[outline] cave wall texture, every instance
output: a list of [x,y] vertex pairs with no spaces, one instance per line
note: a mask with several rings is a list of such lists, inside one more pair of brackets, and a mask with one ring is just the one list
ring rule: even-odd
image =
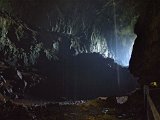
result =
[[[84,53],[90,53],[97,52],[111,58],[116,59],[120,64],[124,64],[123,62],[127,59],[126,63],[128,64],[128,60],[130,56],[130,52],[127,51],[132,47],[135,36],[133,32],[133,27],[137,19],[137,14],[136,9],[137,5],[136,0],[126,0],[118,1],[120,0],[115,0],[115,4],[116,10],[114,14],[114,6],[113,1],[109,0],[0,0],[0,10],[4,11],[17,18],[24,22],[29,28],[37,32],[40,37],[36,37],[37,41],[43,42],[46,46],[46,48],[54,43],[57,39],[55,36],[50,34],[56,33],[63,38],[63,35],[69,39],[71,48],[75,50],[75,54]],[[114,15],[117,19],[116,21],[117,25],[116,27],[117,37],[117,43],[115,37],[115,28]],[[48,50],[47,52],[49,56],[52,56],[52,50]],[[116,51],[115,47],[118,47],[118,50]]]
[[[74,52],[89,52],[94,49],[105,48],[101,50],[97,50],[98,52],[102,53],[108,52],[113,58],[115,55],[115,49],[113,49],[116,45],[114,39],[113,6],[110,1],[100,0],[96,0],[93,2],[90,0],[84,0],[84,2],[76,0],[69,0],[64,2],[63,0],[52,1],[50,0],[42,1],[44,0],[0,0],[0,8],[2,12],[0,14],[0,28],[1,36],[0,42],[1,56],[4,56],[3,60],[10,61],[17,61],[20,59],[22,63],[29,64],[34,64],[41,53],[46,55],[48,59],[56,55],[56,51],[54,47],[55,43],[60,39],[65,41],[69,40],[70,42],[68,46],[74,48]],[[119,39],[119,43],[118,43],[121,48],[119,51],[119,56],[121,58],[128,46],[132,42],[126,37],[133,36],[131,27],[133,27],[137,17],[137,13],[143,9],[146,9],[141,14],[135,27],[135,33],[138,36],[136,40],[134,45],[133,52],[130,62],[130,70],[134,75],[146,80],[150,81],[154,81],[159,79],[159,75],[160,71],[158,70],[159,66],[160,57],[159,52],[160,46],[159,37],[160,25],[159,20],[160,16],[159,7],[160,3],[159,0],[147,0],[143,1],[129,0],[124,0],[121,2],[115,1],[119,4],[115,7],[119,13],[117,13],[117,31]],[[138,9],[134,6],[141,6]],[[99,47],[97,46],[101,43]],[[148,6],[145,8],[143,7]]]
[[[125,59],[126,53],[133,41],[131,38],[135,36],[133,33],[133,27],[137,18],[137,14],[135,10],[135,4],[134,0],[123,0],[121,1],[115,0],[116,4],[114,6],[113,1],[109,0],[35,0],[0,0],[0,61],[8,67],[9,67],[9,71],[14,71],[13,77],[15,75],[17,79],[16,70],[20,71],[24,77],[22,88],[25,88],[27,83],[28,86],[34,86],[38,84],[40,87],[35,90],[40,91],[40,97],[42,92],[49,94],[53,97],[53,93],[58,94],[57,96],[62,95],[66,92],[71,92],[78,89],[79,95],[83,96],[88,89],[88,86],[92,86],[86,95],[91,95],[90,92],[94,93],[93,96],[97,95],[103,96],[107,94],[106,91],[112,87],[112,94],[116,93],[118,87],[117,84],[117,74],[113,75],[110,73],[115,73],[118,65],[114,63],[114,60],[107,58],[103,58],[99,53],[103,55],[105,53],[109,57],[113,59],[117,51],[120,58]],[[121,87],[126,88],[119,92],[128,93],[131,89],[130,85],[133,86],[132,82],[135,83],[133,80],[133,76],[129,73],[127,69],[119,66],[119,75],[121,83]],[[64,86],[65,81],[72,89],[65,90],[68,88]],[[115,32],[117,32],[118,39],[116,44],[115,36]],[[117,27],[115,24],[114,20],[115,16],[117,19]],[[72,96],[76,93],[66,93]],[[118,50],[115,50],[116,46],[120,46]],[[45,92],[42,88],[46,88],[47,85],[48,87]],[[10,70],[10,64],[14,70]],[[77,89],[73,86],[77,83]],[[113,11],[115,6],[117,12]],[[17,87],[15,84],[10,86]],[[64,78],[68,78],[66,82]],[[6,75],[6,72],[1,71]],[[42,79],[40,75],[43,75]],[[43,82],[43,76],[45,80]],[[82,54],[77,54],[78,53],[84,53]],[[11,78],[11,80],[15,78]]]
[[[1,33],[0,40],[0,53],[1,57],[0,60],[1,60],[13,66],[18,65],[18,64],[22,66],[29,66],[35,64],[36,60],[40,55],[41,53],[47,55],[45,56],[49,59],[53,58],[54,54],[53,53],[55,49],[53,49],[52,44],[53,43],[55,42],[55,39],[57,39],[57,34],[43,31],[43,33],[39,32],[41,31],[38,32],[32,29],[25,23],[21,20],[7,13],[8,12],[1,11],[0,14],[0,35]],[[46,39],[48,40],[46,43]]]
[[132,57],[131,58],[129,67],[131,72],[136,76],[140,77],[141,81],[141,82],[148,83],[152,81],[159,81],[160,77],[160,69],[159,71],[160,65],[160,53],[159,55],[160,49],[160,6],[160,1],[158,0],[150,0],[145,2],[148,3],[145,12],[142,13],[137,22],[135,26],[135,33],[137,34],[137,38],[133,47]]

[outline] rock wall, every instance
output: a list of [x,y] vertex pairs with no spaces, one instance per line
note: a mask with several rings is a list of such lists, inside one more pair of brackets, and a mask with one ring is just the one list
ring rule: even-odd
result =
[[37,30],[33,30],[33,28],[31,28],[19,18],[15,17],[4,11],[0,11],[0,53],[1,57],[0,60],[1,60],[13,66],[18,65],[25,66],[29,66],[34,65],[41,54],[45,54],[45,58],[46,56],[49,60],[50,59],[57,57],[55,55],[56,50],[53,46],[53,45],[57,40],[58,42],[59,36],[62,40],[66,39],[65,36],[59,34],[54,32],[50,32]]
[[[3,1],[0,6],[0,8],[4,9],[13,15],[17,16],[29,26],[33,28],[52,32],[56,32],[74,37],[70,39],[72,46],[76,51],[75,52],[76,55],[80,53],[91,53],[96,52],[104,55],[102,56],[113,58],[117,62],[122,65],[128,66],[128,62],[130,58],[131,49],[136,35],[133,34],[133,27],[137,18],[137,14],[135,10],[138,2],[134,2],[137,0],[121,0],[119,3],[119,0],[115,0],[115,4],[109,0],[53,0],[10,0],[1,0]],[[115,32],[117,32],[117,39],[115,33]],[[47,41],[48,43],[48,39],[44,39]]]
[[129,65],[130,70],[135,76],[140,77],[142,83],[148,83],[152,81],[158,81],[160,78],[160,69],[159,71],[160,65],[160,53],[159,55],[160,47],[160,6],[160,1],[158,0],[149,0],[145,2],[148,3],[146,10],[144,13],[142,13],[137,22],[135,28],[135,33],[137,34],[137,38],[134,45],[132,55],[130,62],[130,67]]

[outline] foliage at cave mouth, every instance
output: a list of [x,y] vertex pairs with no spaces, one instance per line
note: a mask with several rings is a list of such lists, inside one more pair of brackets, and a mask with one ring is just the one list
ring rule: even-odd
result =
[[[122,65],[127,66],[128,65],[135,37],[136,37],[133,31],[133,27],[137,19],[138,14],[136,11],[137,7],[137,3],[133,0],[129,1],[124,0],[120,1],[116,0],[93,0],[95,1],[87,0],[71,0],[65,1],[61,0],[55,1],[49,1],[49,0],[45,2],[41,0],[37,1],[37,0],[28,1],[24,0],[15,0],[11,1],[7,0],[0,0],[1,4],[0,27],[1,36],[0,43],[1,54],[7,54],[8,58],[4,58],[8,61],[11,61],[15,63],[19,60],[21,61],[18,63],[25,63],[25,65],[30,65],[35,64],[40,54],[44,54],[49,59],[57,59],[64,55],[58,55],[65,51],[66,55],[76,55],[80,53],[91,53],[96,52],[102,54],[103,56],[112,58],[118,63]],[[64,50],[61,48],[65,46]]]

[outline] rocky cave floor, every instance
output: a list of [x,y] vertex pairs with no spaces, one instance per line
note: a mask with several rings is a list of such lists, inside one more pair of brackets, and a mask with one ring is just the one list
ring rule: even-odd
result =
[[116,103],[115,98],[113,97],[106,99],[108,100],[93,99],[95,100],[68,102],[60,102],[54,103],[48,102],[38,103],[21,100],[17,101],[8,101],[5,103],[1,102],[0,105],[0,112],[1,120],[143,120],[143,108],[143,104],[138,101],[142,101],[142,98],[136,96],[139,94],[135,94],[134,97],[133,96],[129,98],[129,99],[126,103],[121,105]]

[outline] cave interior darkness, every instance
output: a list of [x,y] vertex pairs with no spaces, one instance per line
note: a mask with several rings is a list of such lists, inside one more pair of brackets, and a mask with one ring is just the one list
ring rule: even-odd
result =
[[[100,103],[96,101],[98,97],[108,97],[110,101],[98,107],[103,107],[103,105],[110,105],[117,110],[114,114],[118,113],[127,120],[127,115],[134,120],[144,120],[144,116],[139,114],[143,111],[143,86],[148,85],[150,89],[159,88],[159,76],[160,72],[159,67],[160,57],[159,53],[160,47],[160,21],[160,1],[158,0],[70,0],[0,0],[0,106],[12,105],[20,101],[25,104],[24,100],[39,101],[56,101],[60,107],[67,104],[68,108],[66,107],[62,113],[61,109],[53,108],[59,120],[70,120],[65,117],[69,113],[61,115],[65,110],[75,110],[70,105],[80,104],[84,102],[85,105],[75,109],[78,110],[91,109],[89,104],[97,104],[92,106],[96,108]],[[108,120],[107,115],[111,115],[107,107],[101,110],[106,114],[99,114],[102,119],[98,119],[96,115],[100,113],[93,111],[93,120]],[[159,91],[150,93],[159,111],[159,102],[160,98],[158,97]],[[9,112],[4,113],[1,111],[6,111],[5,107],[0,107],[0,115],[5,113],[4,120],[9,120]],[[121,111],[121,103],[124,99],[126,103]],[[96,99],[94,102],[88,103],[85,101]],[[29,110],[33,117],[36,114]],[[5,103],[13,99],[13,103]],[[81,115],[76,113],[72,117]],[[82,118],[88,120],[84,114]],[[37,109],[35,105],[33,110]],[[130,112],[126,111],[131,108]],[[86,104],[87,108],[83,108]],[[48,110],[47,106],[44,110]],[[134,110],[137,106],[137,111]],[[124,115],[123,111],[127,112]]]

